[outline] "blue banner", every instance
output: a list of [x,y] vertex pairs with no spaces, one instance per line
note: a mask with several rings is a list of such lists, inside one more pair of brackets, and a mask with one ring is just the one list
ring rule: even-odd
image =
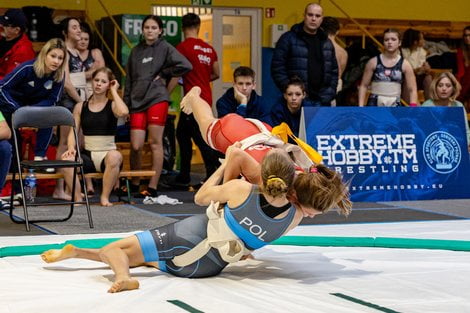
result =
[[470,166],[463,108],[437,107],[421,107],[417,108],[401,107],[304,107],[301,125],[300,137],[310,144],[323,156],[325,165],[343,174],[344,178],[350,182],[351,200],[356,201],[387,201],[470,198]]

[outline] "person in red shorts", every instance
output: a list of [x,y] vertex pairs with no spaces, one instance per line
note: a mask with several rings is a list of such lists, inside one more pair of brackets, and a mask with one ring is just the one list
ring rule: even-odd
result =
[[[143,41],[132,49],[127,64],[127,76],[124,93],[124,102],[128,105],[130,114],[130,135],[131,143],[130,166],[132,170],[141,170],[141,155],[148,130],[148,140],[152,154],[152,169],[156,173],[151,178],[144,196],[157,197],[157,187],[163,164],[163,134],[168,112],[169,98],[168,82],[174,77],[179,77],[192,69],[191,63],[170,44],[161,38],[163,31],[163,23],[160,17],[153,15],[149,15],[143,19],[142,27]],[[140,182],[138,177],[132,181],[131,192],[138,192]]]

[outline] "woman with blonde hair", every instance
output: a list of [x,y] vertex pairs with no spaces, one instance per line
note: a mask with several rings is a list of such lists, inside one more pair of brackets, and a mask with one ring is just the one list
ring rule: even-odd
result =
[[[0,81],[0,110],[11,128],[11,116],[19,107],[26,106],[54,106],[59,102],[64,86],[64,81],[66,50],[65,43],[60,39],[55,38],[50,40],[43,46],[36,59],[22,63]],[[35,149],[35,156],[44,157],[52,134],[52,129],[40,129],[37,134],[37,143]]]
[[461,90],[461,86],[454,75],[449,72],[444,72],[432,80],[430,88],[431,99],[428,100],[423,103],[422,106],[437,106],[458,107],[462,107],[464,112],[465,124],[467,136],[467,145],[470,145],[470,131],[467,118],[467,113],[463,104],[456,100],[459,95]]

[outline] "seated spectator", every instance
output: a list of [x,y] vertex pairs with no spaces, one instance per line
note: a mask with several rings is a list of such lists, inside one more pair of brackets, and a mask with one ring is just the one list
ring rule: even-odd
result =
[[20,9],[8,9],[3,16],[0,16],[0,29],[2,29],[0,37],[0,80],[2,79],[16,67],[23,62],[34,59],[35,55],[31,41],[28,38],[25,32],[27,25],[27,19],[22,10]]
[[236,113],[246,118],[252,118],[263,119],[266,114],[268,114],[268,109],[265,104],[262,97],[257,94],[255,90],[256,86],[255,73],[250,67],[241,66],[236,68],[233,74],[234,79],[234,83],[233,87],[229,88],[224,95],[217,100],[216,105],[218,117],[222,117],[230,113]]
[[[426,60],[427,52],[424,48],[425,42],[423,32],[410,28],[405,31],[403,35],[402,46],[402,55],[411,65],[415,74],[417,87],[418,90],[423,90],[425,99],[430,99],[430,86],[432,79],[430,64]],[[404,93],[404,99],[407,103],[411,100],[407,97],[408,93]]]
[[[90,96],[93,92],[92,81],[92,76],[94,71],[105,66],[105,61],[102,53],[100,49],[96,48],[90,48],[90,44],[92,41],[92,35],[90,27],[86,22],[80,22],[80,39],[77,44],[76,49],[78,50],[80,59],[82,62],[82,66],[85,72],[87,90],[86,94]],[[87,186],[89,195],[94,193],[93,182],[91,178],[87,178]]]
[[264,120],[273,127],[278,125],[285,121],[293,132],[297,137],[299,134],[299,130],[301,114],[301,108],[307,103],[306,96],[305,86],[302,80],[297,75],[290,78],[282,97],[273,105],[269,116]]
[[[407,97],[410,99],[410,106],[416,106],[418,101],[417,97],[416,82],[413,70],[409,62],[402,57],[399,52],[399,48],[401,44],[401,36],[398,30],[392,28],[384,30],[384,51],[379,55],[370,59],[366,65],[359,88],[359,106],[365,106],[367,101],[367,106],[397,106],[401,105],[401,93],[403,81],[407,85],[406,89],[408,93]],[[371,88],[371,94],[367,100],[366,95],[369,84]]]
[[[459,107],[463,107],[462,103],[456,100],[460,92],[461,87],[455,76],[449,72],[442,73],[433,80],[431,84],[431,98],[423,103],[422,106],[440,106]],[[463,108],[464,112],[465,122],[467,137],[467,144],[470,144],[470,132],[468,123],[467,118],[467,114],[465,108]]]
[[[122,154],[116,149],[115,138],[117,127],[117,118],[127,116],[129,112],[128,108],[119,95],[118,92],[119,85],[112,72],[107,68],[102,68],[95,71],[92,76],[93,94],[89,99],[76,105],[73,113],[78,132],[81,128],[83,132],[85,149],[81,154],[84,164],[84,169],[85,173],[94,172],[104,172],[102,190],[100,200],[101,206],[113,206],[109,199],[110,193],[117,182],[122,162]],[[72,130],[68,137],[68,150],[62,155],[62,159],[74,160],[76,154],[75,147],[75,138]],[[73,178],[73,168],[63,169],[65,182],[69,188],[72,188]],[[77,201],[82,201],[80,184],[76,184],[76,188],[75,193]],[[108,91],[110,91],[113,100],[108,99]],[[64,194],[59,196],[66,199],[67,195]]]
[[[26,106],[55,106],[59,100],[63,90],[64,84],[66,49],[65,43],[60,39],[51,39],[44,45],[36,59],[22,63],[0,81],[0,110],[11,127],[11,116],[19,107]],[[44,157],[52,134],[52,129],[40,129],[37,134],[37,138],[35,150],[35,156]]]
[[6,175],[7,175],[12,157],[12,151],[11,146],[8,140],[10,139],[11,135],[11,131],[6,122],[2,113],[0,111],[0,193],[1,193],[3,186],[5,182]]

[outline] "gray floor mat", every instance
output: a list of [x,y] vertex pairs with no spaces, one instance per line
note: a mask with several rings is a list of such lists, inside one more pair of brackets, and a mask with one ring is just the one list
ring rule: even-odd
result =
[[[115,205],[111,207],[105,207],[94,205],[91,206],[94,228],[89,228],[88,219],[85,206],[76,207],[73,215],[70,220],[62,222],[56,222],[38,223],[38,225],[54,233],[63,235],[70,234],[103,233],[125,232],[149,229],[167,224],[175,220],[151,212],[139,209],[127,204]],[[68,211],[68,207],[64,206],[51,206],[47,207],[42,206],[31,208],[28,212],[31,219],[49,217],[65,216]],[[19,209],[15,209],[14,214],[23,218],[23,211]]]

